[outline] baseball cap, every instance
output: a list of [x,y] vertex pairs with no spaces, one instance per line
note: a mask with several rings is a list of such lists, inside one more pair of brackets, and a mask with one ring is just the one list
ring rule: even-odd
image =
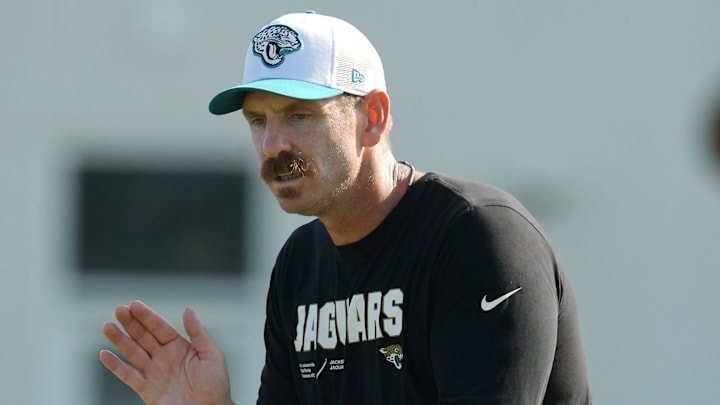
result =
[[246,54],[243,83],[220,92],[210,101],[209,109],[212,114],[221,115],[242,109],[247,91],[262,91],[298,99],[317,100],[333,97],[345,93],[362,96],[374,89],[386,90],[383,67],[379,55],[366,36],[351,24],[341,19],[309,11],[304,13],[294,13],[281,16],[265,26],[253,37]]

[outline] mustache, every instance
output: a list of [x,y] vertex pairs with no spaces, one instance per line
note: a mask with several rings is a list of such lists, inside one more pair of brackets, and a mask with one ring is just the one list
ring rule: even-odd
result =
[[289,152],[280,152],[276,158],[269,158],[264,161],[261,167],[261,177],[265,180],[271,180],[280,176],[297,175],[304,177],[309,167],[309,163],[305,161],[302,157],[296,155]]

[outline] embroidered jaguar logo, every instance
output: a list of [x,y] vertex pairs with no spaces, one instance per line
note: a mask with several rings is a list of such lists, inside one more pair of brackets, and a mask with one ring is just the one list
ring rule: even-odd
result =
[[397,344],[394,344],[380,349],[379,348],[379,352],[384,355],[386,360],[395,366],[398,370],[402,369],[403,351],[401,345]]
[[277,67],[283,62],[286,55],[301,49],[302,45],[298,33],[290,27],[283,25],[273,25],[265,28],[253,37],[253,52],[257,55],[261,57],[265,65],[269,67]]

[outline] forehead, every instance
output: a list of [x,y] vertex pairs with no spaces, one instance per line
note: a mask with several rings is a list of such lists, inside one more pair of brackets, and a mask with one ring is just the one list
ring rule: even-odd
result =
[[258,112],[268,110],[278,112],[296,108],[303,108],[322,109],[327,108],[332,105],[335,98],[316,100],[302,100],[265,92],[250,91],[246,94],[242,109],[246,112]]

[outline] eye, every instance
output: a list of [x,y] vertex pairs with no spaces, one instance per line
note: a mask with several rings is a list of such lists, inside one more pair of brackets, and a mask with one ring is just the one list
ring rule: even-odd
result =
[[255,126],[259,126],[264,125],[265,121],[265,118],[261,117],[252,117],[254,118],[249,118],[248,121],[249,125],[254,127]]
[[292,113],[291,119],[295,121],[301,121],[305,120],[309,118],[309,114],[303,113],[294,113],[293,115]]

